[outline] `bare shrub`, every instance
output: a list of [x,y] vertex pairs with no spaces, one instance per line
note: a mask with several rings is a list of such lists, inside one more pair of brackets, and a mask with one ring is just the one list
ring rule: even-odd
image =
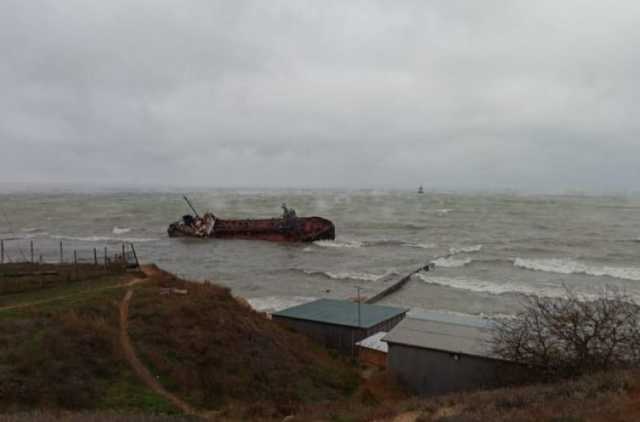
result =
[[523,301],[524,309],[513,319],[496,320],[493,336],[493,351],[496,356],[520,363],[541,368],[542,372],[548,376],[573,376],[600,370],[638,366],[640,362],[640,307],[631,297],[612,287],[606,287],[597,298],[587,298],[579,296],[567,289],[565,298],[552,298],[529,296]]

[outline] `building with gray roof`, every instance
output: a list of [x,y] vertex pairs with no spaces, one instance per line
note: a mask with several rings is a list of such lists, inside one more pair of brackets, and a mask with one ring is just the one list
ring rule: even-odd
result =
[[440,321],[406,318],[382,339],[389,344],[388,367],[397,377],[399,381],[416,393],[424,395],[432,395],[458,391],[495,387],[515,382],[526,373],[526,369],[520,365],[497,358],[491,354],[491,331],[489,327],[472,326]]

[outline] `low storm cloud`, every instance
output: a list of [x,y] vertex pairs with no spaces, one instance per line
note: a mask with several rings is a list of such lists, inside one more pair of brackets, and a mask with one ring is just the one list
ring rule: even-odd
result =
[[482,1],[168,1],[4,0],[0,5],[0,181],[7,183],[91,184],[109,186],[135,186],[414,188],[421,184],[430,189],[621,192],[637,191],[640,123],[634,104],[640,93],[637,71],[640,66],[640,3],[633,1]]

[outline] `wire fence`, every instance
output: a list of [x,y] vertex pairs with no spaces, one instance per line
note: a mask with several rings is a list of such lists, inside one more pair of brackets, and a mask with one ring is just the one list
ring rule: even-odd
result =
[[84,282],[122,274],[130,269],[139,267],[138,261],[134,246],[130,244],[123,244],[100,248],[74,248],[59,242],[44,242],[42,249],[32,240],[27,242],[23,239],[0,239],[0,305],[6,295],[17,294],[70,283]]
[[44,264],[65,264],[107,266],[119,265],[129,268],[139,268],[139,262],[133,243],[123,243],[115,248],[113,245],[100,248],[83,248],[69,247],[60,241],[56,248],[46,247],[41,249],[33,239],[27,244],[17,239],[0,239],[0,264],[19,263]]

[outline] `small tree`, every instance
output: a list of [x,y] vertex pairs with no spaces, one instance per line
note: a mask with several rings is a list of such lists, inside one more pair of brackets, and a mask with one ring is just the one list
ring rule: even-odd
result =
[[539,367],[551,376],[572,376],[600,370],[636,366],[640,363],[640,306],[629,296],[612,287],[606,287],[597,298],[581,297],[567,289],[565,298],[551,298],[528,296],[524,301],[524,309],[513,319],[496,320],[493,339],[493,351],[496,356],[527,365]]

